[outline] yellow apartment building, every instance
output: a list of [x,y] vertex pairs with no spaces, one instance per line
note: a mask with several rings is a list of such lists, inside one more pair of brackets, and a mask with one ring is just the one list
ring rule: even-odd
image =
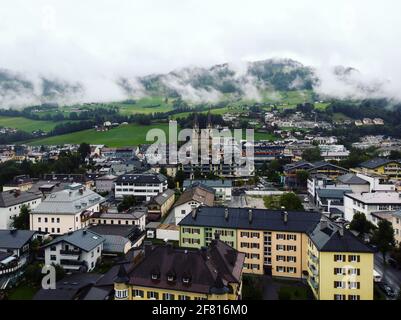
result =
[[190,250],[179,248],[174,248],[170,245],[156,246],[146,245],[144,257],[128,273],[122,264],[114,284],[115,292],[115,300],[240,300],[242,289],[242,276],[245,254],[241,253],[219,240],[213,240],[208,248]]

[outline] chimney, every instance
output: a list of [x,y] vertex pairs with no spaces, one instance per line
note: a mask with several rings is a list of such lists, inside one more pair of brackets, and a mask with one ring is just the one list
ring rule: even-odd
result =
[[227,222],[229,218],[229,209],[227,208],[224,209],[225,212],[224,217]]
[[220,235],[217,231],[214,235],[214,239],[216,240],[220,240]]
[[249,209],[248,212],[248,217],[249,223],[252,223],[253,217],[253,213],[252,209]]
[[83,235],[86,235],[87,234],[87,230],[85,228],[83,231]]
[[201,252],[201,256],[202,256],[204,260],[207,260],[207,247],[203,247],[205,246],[201,247],[200,252]]
[[344,236],[344,228],[341,226],[338,231],[341,238],[342,237]]
[[285,211],[283,213],[283,220],[284,224],[287,224],[288,220],[288,213],[289,212]]
[[193,208],[191,215],[192,213],[192,217],[195,221],[197,213],[196,208],[195,207],[194,210]]

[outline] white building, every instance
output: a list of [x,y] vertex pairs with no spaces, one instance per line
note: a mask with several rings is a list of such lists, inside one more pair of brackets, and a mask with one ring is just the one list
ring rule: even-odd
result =
[[344,145],[319,145],[320,151],[321,151],[321,155],[324,159],[326,161],[340,161],[345,159],[349,156],[350,152],[346,149]]
[[54,264],[59,265],[66,270],[88,272],[94,269],[98,260],[102,254],[104,238],[98,234],[88,230],[82,230],[68,233],[55,239],[45,246],[45,264],[50,265]]
[[164,175],[160,174],[150,173],[144,173],[140,174],[126,174],[119,177],[118,178],[115,183],[115,199],[121,199],[125,196],[132,196],[146,199],[147,202],[153,197],[167,190],[168,186],[167,179]]
[[112,211],[101,213],[103,212],[97,212],[92,215],[90,220],[91,224],[104,225],[136,225],[141,231],[145,230],[146,223],[147,209],[146,207],[136,207],[126,212],[121,213],[117,212],[110,212]]
[[33,230],[58,235],[81,229],[89,225],[90,219],[94,212],[99,212],[100,204],[106,200],[96,193],[79,184],[71,184],[64,190],[50,194],[45,200],[31,212],[30,219],[30,229]]
[[372,218],[372,213],[395,211],[401,209],[401,194],[397,192],[375,192],[371,193],[350,193],[344,195],[344,216],[347,221],[352,221],[353,217],[355,213],[364,213],[366,217],[369,221],[374,222]]
[[189,188],[183,192],[173,207],[172,211],[171,211],[174,216],[175,224],[177,224],[188,214],[193,210],[197,208],[202,205],[207,206],[214,206],[214,190],[205,187],[201,185],[195,187]]
[[23,192],[17,189],[15,190],[11,190],[0,193],[0,229],[9,229],[13,221],[13,218],[19,215],[21,210],[22,206],[26,206],[30,209],[34,209],[41,203],[42,199],[42,195],[37,193],[27,192]]

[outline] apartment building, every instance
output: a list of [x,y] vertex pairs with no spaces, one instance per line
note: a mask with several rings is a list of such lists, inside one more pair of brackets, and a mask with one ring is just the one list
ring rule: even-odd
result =
[[44,246],[45,258],[45,264],[49,265],[53,264],[58,265],[69,271],[75,271],[88,272],[94,269],[98,260],[101,256],[105,239],[97,233],[85,229],[67,233],[67,234],[58,237],[46,245]]
[[106,200],[104,198],[80,184],[71,184],[64,190],[52,193],[35,208],[31,211],[30,218],[30,229],[55,235],[59,235],[78,230],[83,228],[89,225],[91,216],[96,212],[100,212],[100,204]]
[[317,224],[321,215],[314,212],[285,212],[260,209],[210,207],[201,207],[187,216],[179,223],[180,229],[180,245],[184,247],[197,248],[208,245],[218,233],[220,239],[240,252],[245,253],[244,273],[262,274],[267,273],[277,276],[296,278],[302,278],[302,273],[306,271],[306,264],[302,250],[305,246],[305,238],[306,232]]
[[125,196],[132,196],[143,199],[149,201],[153,197],[167,190],[168,186],[167,179],[164,175],[160,174],[150,173],[143,173],[139,174],[126,174],[119,176],[115,182],[115,199],[121,199]]
[[39,193],[27,192],[21,191],[18,189],[12,189],[0,193],[0,229],[7,229],[11,227],[13,220],[13,218],[19,215],[22,207],[26,206],[31,209],[35,208],[41,203],[42,199],[42,195]]
[[395,192],[372,192],[370,193],[350,193],[344,194],[344,216],[347,221],[352,221],[353,217],[355,213],[364,213],[367,219],[375,224],[375,221],[372,214],[376,214],[381,212],[396,211],[401,209],[401,193]]
[[191,250],[180,248],[174,248],[170,245],[158,246],[145,245],[145,255],[128,273],[122,264],[114,286],[115,292],[115,300],[237,300],[241,297],[242,285],[242,274],[244,258],[244,254],[237,251],[219,240],[213,240],[208,248],[203,248],[199,250]]
[[321,300],[373,300],[373,283],[374,251],[363,243],[351,233],[323,219],[308,236],[307,243],[307,254],[308,282],[316,299]]
[[[339,253],[349,256],[359,256],[362,262],[358,266],[359,271],[350,271],[356,273],[358,284],[350,285],[360,287],[348,294],[353,298],[363,300],[373,300],[373,251],[348,231],[342,229],[336,233],[327,231],[326,227],[332,230],[337,230],[335,225],[331,226],[320,213],[312,212],[285,212],[260,209],[236,208],[200,207],[191,214],[187,215],[180,223],[180,246],[190,248],[200,248],[208,245],[217,234],[219,239],[235,249],[245,254],[243,272],[249,274],[270,274],[275,277],[280,277],[298,279],[306,279],[313,289],[317,299],[336,299],[336,294],[342,294],[342,290],[338,293],[333,287],[334,283],[327,273],[332,267],[331,257]],[[349,260],[352,266],[360,262]],[[372,283],[369,285],[361,285],[361,282]],[[322,293],[325,289],[329,290],[327,295]],[[313,261],[315,269],[310,266]],[[315,255],[310,258],[311,252]]]
[[401,243],[401,211],[386,211],[382,212],[376,212],[372,213],[372,222],[377,226],[380,221],[382,220],[386,220],[390,222],[394,230],[394,239],[395,237],[396,244],[400,245]]

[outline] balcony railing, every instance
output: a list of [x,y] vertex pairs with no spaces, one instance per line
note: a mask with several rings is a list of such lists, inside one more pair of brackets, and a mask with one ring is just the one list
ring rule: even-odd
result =
[[319,288],[319,284],[311,277],[309,277],[309,282],[312,287],[316,290]]
[[83,261],[71,260],[65,259],[61,259],[60,262],[61,266],[62,265],[79,266],[84,265],[85,262]]
[[81,250],[60,250],[60,254],[65,255],[77,255],[81,254]]

